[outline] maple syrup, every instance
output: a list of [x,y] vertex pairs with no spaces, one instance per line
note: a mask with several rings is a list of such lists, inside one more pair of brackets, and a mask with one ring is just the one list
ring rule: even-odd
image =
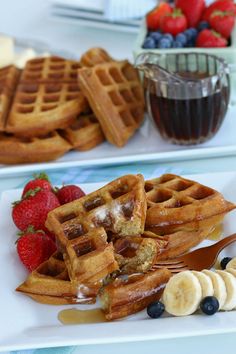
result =
[[86,310],[82,310],[74,308],[70,309],[68,309],[60,311],[58,315],[58,318],[61,323],[66,325],[77,324],[84,324],[99,323],[106,322],[106,319],[104,314],[102,310],[98,308],[94,309]]
[[213,230],[208,236],[207,239],[216,241],[220,240],[223,234],[223,226],[224,225],[220,224],[216,226]]

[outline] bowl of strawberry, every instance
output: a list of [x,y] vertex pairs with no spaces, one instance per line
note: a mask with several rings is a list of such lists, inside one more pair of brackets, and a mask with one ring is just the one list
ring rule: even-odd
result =
[[236,5],[233,0],[216,0],[207,6],[204,0],[175,0],[174,5],[162,2],[147,14],[143,22],[133,51],[135,58],[141,53],[150,52],[160,53],[191,52],[205,52],[219,56],[223,58],[229,63],[234,63],[236,60],[236,28],[235,24],[236,16]]

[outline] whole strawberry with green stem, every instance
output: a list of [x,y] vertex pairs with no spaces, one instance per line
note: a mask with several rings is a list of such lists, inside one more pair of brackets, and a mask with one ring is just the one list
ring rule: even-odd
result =
[[230,36],[234,27],[235,23],[235,15],[230,12],[226,12],[215,10],[211,15],[209,21],[211,28],[222,35],[224,38],[228,39]]
[[186,17],[188,25],[188,27],[196,27],[200,20],[202,16],[203,12],[205,8],[205,1],[203,0],[176,0],[175,3],[176,8],[180,8]]
[[162,18],[160,24],[160,29],[161,29],[163,33],[169,33],[175,36],[180,33],[186,30],[187,26],[187,21],[185,16],[180,9],[174,9],[174,11],[170,14],[168,14],[163,17]]
[[79,187],[75,185],[66,185],[56,190],[56,194],[58,198],[61,205],[71,202],[80,198],[84,196],[85,194],[83,190]]
[[218,33],[213,30],[205,29],[199,33],[197,38],[196,41],[196,46],[199,47],[207,48],[218,47],[226,47],[227,45],[227,40]]
[[12,216],[14,222],[17,227],[18,228],[23,231],[27,229],[28,226],[31,225],[37,230],[47,230],[45,226],[45,222],[47,217],[48,212],[61,205],[60,204],[55,194],[51,191],[41,189],[40,187],[37,187],[33,190],[29,190],[20,201],[13,203]]
[[206,8],[203,13],[202,19],[209,22],[210,20],[210,18],[214,11],[219,11],[228,12],[235,15],[236,13],[236,6],[233,0],[219,0],[215,1],[207,7]]
[[41,230],[36,231],[32,226],[29,226],[25,232],[21,233],[20,237],[17,241],[17,250],[19,257],[21,261],[29,271],[32,271],[38,267],[42,263],[48,259],[56,250],[55,242],[52,241],[50,237]]
[[165,2],[162,2],[152,10],[146,15],[146,20],[147,28],[150,30],[156,30],[160,28],[160,21],[163,16],[167,14],[172,12],[172,8],[169,4]]
[[40,172],[42,173],[36,174],[34,175],[34,179],[30,180],[25,186],[22,193],[22,198],[29,190],[33,190],[38,187],[42,189],[43,190],[52,191],[53,189],[53,188],[46,173]]

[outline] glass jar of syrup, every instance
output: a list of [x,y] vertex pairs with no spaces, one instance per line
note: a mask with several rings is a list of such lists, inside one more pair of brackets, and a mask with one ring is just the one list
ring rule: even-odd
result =
[[194,53],[162,54],[146,53],[139,56],[136,60],[136,65],[138,69],[144,72],[144,86],[147,106],[149,115],[164,139],[176,144],[188,145],[202,143],[213,137],[217,132],[222,124],[227,111],[229,100],[230,91],[228,66],[224,60],[213,55],[209,55],[204,53]]

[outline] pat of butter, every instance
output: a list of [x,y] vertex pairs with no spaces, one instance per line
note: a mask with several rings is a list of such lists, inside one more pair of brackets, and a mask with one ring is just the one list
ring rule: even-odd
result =
[[20,54],[16,54],[14,60],[14,65],[20,69],[24,68],[25,65],[27,61],[36,57],[36,52],[31,48],[27,48],[29,49],[26,49],[22,52]]
[[15,54],[14,51],[14,42],[12,38],[4,35],[0,34],[0,68],[11,64],[13,63]]

